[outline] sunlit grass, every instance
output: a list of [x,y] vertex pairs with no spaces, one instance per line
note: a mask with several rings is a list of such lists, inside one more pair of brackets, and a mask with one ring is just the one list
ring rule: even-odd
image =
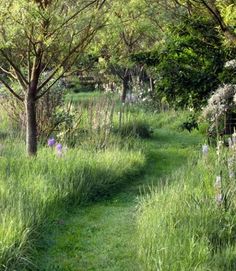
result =
[[219,207],[215,200],[215,191],[214,187],[215,177],[218,171],[215,165],[216,158],[213,154],[207,159],[198,158],[193,158],[183,165],[181,169],[165,180],[164,186],[152,189],[150,194],[143,196],[140,200],[137,220],[138,226],[138,237],[139,258],[142,265],[142,270],[152,271],[153,270],[167,271],[192,270],[225,270],[232,271],[236,269],[235,252],[235,246],[234,244],[236,231],[235,208],[233,204],[229,210],[225,211],[223,207]]
[[56,156],[55,150],[46,148],[40,149],[37,157],[30,159],[25,156],[23,147],[19,142],[16,147],[12,141],[13,144],[5,145],[0,158],[0,201],[1,211],[0,218],[1,222],[0,227],[0,238],[1,242],[0,259],[1,270],[14,270],[14,268],[22,268],[26,265],[30,265],[30,258],[32,247],[32,241],[41,232],[40,228],[46,223],[57,219],[60,210],[66,206],[74,206],[80,203],[97,196],[97,192],[102,193],[104,187],[114,186],[125,181],[133,176],[139,175],[143,168],[145,163],[145,159],[141,152],[129,151],[115,149],[102,152],[90,152],[79,149],[70,149],[60,158]]

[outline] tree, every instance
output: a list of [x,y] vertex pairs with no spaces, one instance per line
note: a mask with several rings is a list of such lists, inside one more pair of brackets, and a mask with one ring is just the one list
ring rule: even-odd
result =
[[205,16],[209,15],[210,17],[214,19],[219,29],[223,34],[230,45],[236,46],[236,33],[235,29],[236,17],[236,5],[234,0],[223,0],[225,1],[219,0],[169,0],[168,2],[174,3],[178,5],[182,8],[186,10],[189,15],[196,15]]
[[[132,78],[142,72],[142,67],[135,65],[130,58],[134,53],[144,50],[148,47],[152,47],[155,43],[157,41],[158,35],[156,28],[151,22],[149,17],[146,15],[149,8],[146,4],[144,0],[135,0],[123,1],[114,0],[110,2],[110,11],[107,15],[108,24],[103,30],[97,38],[99,42],[96,42],[100,45],[97,49],[101,55],[101,63],[106,73],[115,74],[122,81],[122,92],[121,99],[123,103],[126,99],[126,95],[132,87]],[[123,5],[120,5],[122,1]]]
[[206,9],[216,22],[219,25],[220,29],[225,36],[231,44],[236,45],[236,32],[235,32],[234,28],[236,21],[236,5],[233,0],[219,1],[221,0],[193,0],[194,2],[199,3]]
[[167,98],[169,103],[175,106],[185,107],[190,106],[196,108],[200,108],[206,101],[212,91],[216,89],[220,81],[218,77],[222,71],[226,60],[227,60],[228,54],[224,49],[222,45],[222,41],[217,34],[214,21],[204,18],[191,16],[186,18],[182,22],[175,25],[169,25],[169,30],[165,32],[166,36],[165,42],[162,43],[157,50],[136,55],[134,60],[145,63],[148,67],[152,67],[156,80],[156,91],[159,97],[163,96]]
[[[96,33],[104,24],[101,14],[105,5],[105,0],[101,0],[75,1],[71,0],[67,1],[60,0],[56,1],[48,0],[4,0],[1,2],[0,15],[0,56],[4,61],[4,65],[0,66],[0,81],[11,94],[17,99],[24,103],[26,119],[26,141],[27,151],[29,155],[35,155],[37,152],[37,120],[36,111],[37,101],[45,95],[64,74],[70,70],[94,37]],[[18,87],[12,87],[17,83]]]

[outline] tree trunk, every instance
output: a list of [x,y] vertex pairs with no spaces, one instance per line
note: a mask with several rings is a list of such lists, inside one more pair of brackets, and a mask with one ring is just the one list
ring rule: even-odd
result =
[[37,129],[36,110],[36,104],[35,97],[32,95],[28,94],[25,100],[26,120],[26,147],[28,155],[31,156],[36,155],[37,151]]
[[122,103],[124,103],[126,99],[127,94],[129,89],[129,75],[125,75],[123,79],[122,95],[121,99]]

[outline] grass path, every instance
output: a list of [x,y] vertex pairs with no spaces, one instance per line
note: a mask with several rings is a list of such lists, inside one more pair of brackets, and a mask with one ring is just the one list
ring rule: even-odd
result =
[[42,243],[42,247],[39,251],[38,262],[41,271],[126,271],[139,270],[139,266],[137,260],[137,248],[135,244],[135,236],[136,228],[135,221],[137,201],[141,191],[145,191],[145,187],[152,185],[158,185],[163,177],[165,178],[179,168],[185,163],[188,157],[201,140],[200,136],[173,132],[163,129],[158,129],[155,133],[153,139],[149,140],[145,142],[149,159],[148,167],[144,177],[132,180],[129,184],[115,191],[110,195],[101,200],[84,207],[79,207],[60,219],[48,233]]

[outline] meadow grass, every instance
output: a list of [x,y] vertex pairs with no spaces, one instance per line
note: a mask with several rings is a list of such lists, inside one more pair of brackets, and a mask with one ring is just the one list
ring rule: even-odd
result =
[[140,198],[140,192],[143,194],[149,194],[153,187],[161,187],[162,181],[181,167],[192,153],[199,149],[203,138],[197,134],[192,135],[187,132],[181,132],[164,127],[156,129],[159,119],[158,114],[153,114],[145,112],[132,112],[136,115],[134,119],[139,119],[153,125],[154,132],[151,138],[147,139],[141,140],[147,161],[144,174],[138,177],[131,178],[123,185],[118,186],[117,189],[111,189],[97,201],[80,208],[74,210],[69,214],[62,216],[63,223],[56,225],[47,232],[38,249],[36,256],[38,265],[42,270],[47,271],[55,270],[62,271],[81,271],[88,270],[111,271],[121,271],[146,270],[140,263],[140,259],[138,255],[140,243],[138,239],[137,222],[138,217],[137,208],[137,204]]
[[166,179],[163,185],[151,189],[151,192],[140,198],[138,216],[137,214],[139,259],[143,270],[152,271],[156,270],[160,271],[201,270],[212,270],[217,271],[223,270],[232,271],[236,269],[235,248],[236,224],[235,213],[236,209],[234,204],[231,201],[231,207],[225,210],[223,206],[219,206],[215,199],[215,191],[214,184],[216,176],[219,174],[219,166],[216,166],[216,155],[212,149],[212,153],[207,157],[190,157],[184,166]]
[[[226,211],[218,207],[214,198],[214,182],[217,169],[214,151],[205,160],[198,156],[205,138],[200,134],[205,129],[195,130],[191,133],[181,130],[181,125],[190,113],[172,111],[156,114],[131,106],[122,107],[117,102],[112,122],[113,126],[106,148],[97,148],[98,143],[104,135],[97,132],[102,127],[99,114],[95,116],[93,123],[98,122],[101,126],[85,136],[83,142],[80,138],[74,137],[80,143],[67,150],[63,157],[57,157],[55,150],[41,146],[37,157],[32,159],[26,157],[23,143],[9,135],[1,139],[0,158],[0,203],[1,211],[0,238],[1,242],[0,255],[0,270],[43,270],[54,271],[102,270],[106,271],[137,270],[153,271],[206,270],[235,270],[236,265],[234,257],[235,249],[234,242],[236,234],[234,212],[234,204]],[[89,130],[87,104],[81,128]],[[143,140],[142,133],[154,131],[150,138]],[[5,133],[8,124],[3,121],[0,132]],[[86,206],[80,206],[86,202],[91,202]],[[121,119],[119,114],[123,110]]]
[[82,202],[95,197],[105,189],[110,186],[115,186],[141,173],[145,164],[145,159],[141,152],[137,151],[115,149],[98,152],[90,152],[80,149],[68,149],[63,157],[57,157],[53,149],[45,148],[41,148],[36,158],[29,159],[24,153],[24,145],[18,141],[3,145],[0,156],[0,203],[1,209],[0,222],[0,238],[1,242],[0,257],[0,270],[24,270],[25,265],[32,270],[36,270],[31,260],[31,255],[34,248],[34,239],[38,240],[44,228],[51,222],[57,219],[62,210],[66,208],[72,208]]
[[68,93],[65,97],[65,100],[68,101],[70,101],[74,103],[79,103],[88,104],[91,100],[98,99],[105,95],[103,92],[97,91],[93,91],[91,92],[72,93]]

